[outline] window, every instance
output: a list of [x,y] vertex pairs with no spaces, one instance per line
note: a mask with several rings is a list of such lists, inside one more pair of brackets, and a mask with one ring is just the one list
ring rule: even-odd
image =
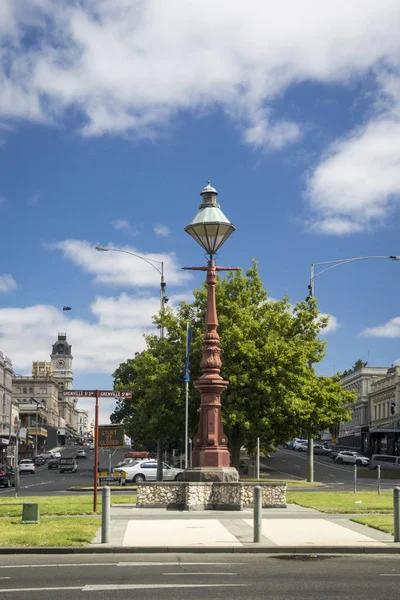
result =
[[29,393],[33,394],[31,393],[33,393],[33,388],[31,387],[29,387]]
[[26,394],[27,392],[27,387],[23,387],[23,393]]

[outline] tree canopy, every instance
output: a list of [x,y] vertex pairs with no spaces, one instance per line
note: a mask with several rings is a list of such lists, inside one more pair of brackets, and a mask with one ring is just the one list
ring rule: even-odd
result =
[[[258,436],[263,448],[272,443],[280,443],[303,433],[317,436],[320,430],[347,420],[349,416],[343,405],[354,400],[353,394],[342,389],[339,378],[317,377],[313,365],[324,359],[325,343],[318,335],[327,324],[327,318],[321,317],[315,299],[298,303],[292,308],[287,297],[277,301],[269,299],[258,273],[257,264],[254,260],[248,272],[230,272],[223,278],[217,277],[216,295],[223,363],[221,374],[230,384],[221,397],[224,429],[228,437],[233,464],[238,467],[240,446],[245,445],[250,453],[254,451]],[[200,364],[207,291],[205,286],[195,290],[192,304],[182,302],[176,310],[167,309],[153,319],[160,328],[162,322],[167,333],[162,341],[155,335],[146,335],[146,349],[118,367],[114,375],[116,388],[130,388],[133,393],[132,399],[119,400],[111,421],[124,423],[128,434],[140,445],[162,437],[169,448],[183,448],[185,395],[183,377],[186,343],[186,325],[189,321],[194,328],[190,360],[191,382],[201,375]],[[200,396],[190,383],[190,435],[197,430]]]

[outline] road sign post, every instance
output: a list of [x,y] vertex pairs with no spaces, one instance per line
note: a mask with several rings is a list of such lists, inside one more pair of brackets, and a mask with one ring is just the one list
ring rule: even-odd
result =
[[97,390],[66,390],[62,393],[64,397],[71,397],[82,398],[95,397],[95,430],[94,435],[95,449],[93,475],[93,512],[97,513],[98,478],[98,464],[99,434],[99,398],[132,398],[132,392],[128,390]]

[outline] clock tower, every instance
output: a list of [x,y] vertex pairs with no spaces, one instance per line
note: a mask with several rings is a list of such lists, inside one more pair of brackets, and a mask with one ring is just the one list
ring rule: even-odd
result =
[[66,334],[59,333],[57,341],[52,345],[51,361],[53,378],[59,383],[59,395],[62,399],[62,391],[72,389],[73,378],[72,365],[73,357],[71,353],[71,345],[68,344]]

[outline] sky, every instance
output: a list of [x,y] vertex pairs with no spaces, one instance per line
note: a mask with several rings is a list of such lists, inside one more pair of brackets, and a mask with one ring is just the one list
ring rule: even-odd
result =
[[[30,374],[33,360],[47,360],[58,333],[65,331],[73,352],[74,389],[112,389],[114,369],[144,347],[143,334],[153,331],[152,318],[159,308],[160,264],[163,260],[170,307],[176,306],[202,284],[202,274],[182,271],[181,267],[204,264],[204,252],[183,230],[199,210],[200,192],[209,179],[218,192],[222,210],[238,229],[219,251],[218,263],[247,269],[256,257],[265,288],[273,299],[288,295],[293,304],[307,296],[311,264],[356,257],[400,255],[400,5],[398,0],[280,0],[218,0],[112,0],[0,0],[0,349],[12,359],[16,374]],[[400,361],[400,264],[386,258],[357,261],[328,271],[315,279],[315,293],[322,313],[332,315],[326,332],[327,354],[317,372],[328,375],[350,368],[360,358],[372,366],[387,366]],[[96,244],[125,250],[157,262],[151,264],[120,252],[97,253]],[[100,422],[107,423],[115,403],[107,399],[100,407]],[[78,402],[93,413],[92,400]]]

